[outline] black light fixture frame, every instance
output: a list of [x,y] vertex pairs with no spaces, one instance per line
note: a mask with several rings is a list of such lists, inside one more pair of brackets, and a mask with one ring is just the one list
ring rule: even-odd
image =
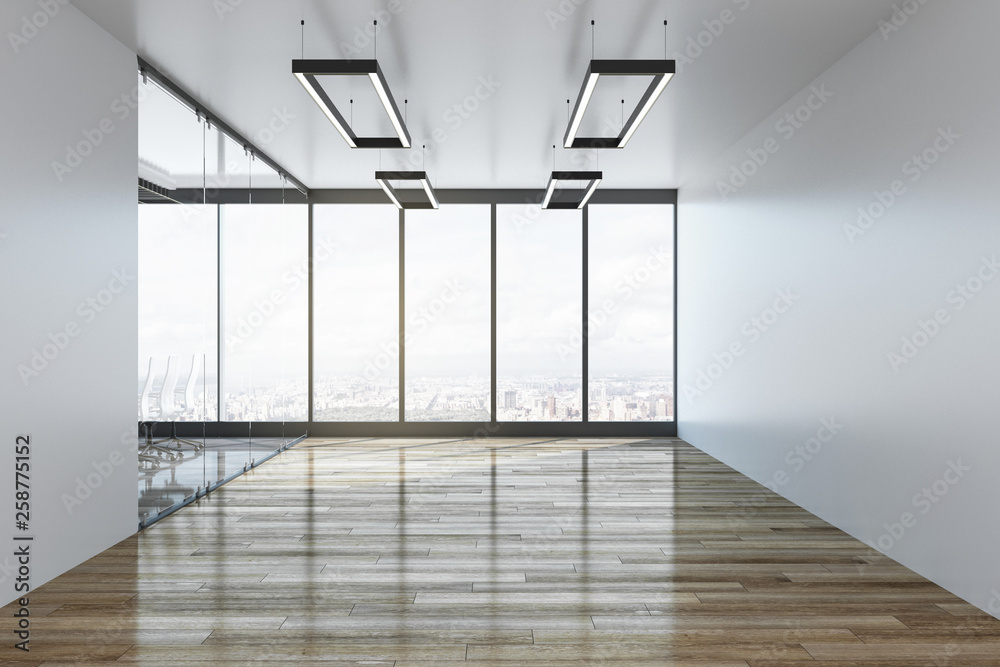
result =
[[[674,60],[591,60],[564,136],[564,148],[624,148],[634,132],[660,94],[675,74],[676,64]],[[652,80],[618,136],[614,138],[576,137],[579,127],[600,76],[652,76]]]
[[[430,183],[426,171],[375,171],[375,179],[392,201],[395,206],[401,210],[428,209],[439,209],[439,201]],[[419,181],[422,185],[427,198],[426,202],[403,201],[399,196],[398,191],[392,187],[389,180]]]
[[[603,177],[603,171],[581,171],[559,172],[553,171],[547,186],[542,204],[543,209],[553,210],[564,209],[562,210],[583,209],[596,190]],[[554,202],[552,199],[559,181],[571,181],[589,181],[585,194],[579,202]]]
[[[410,148],[412,142],[403,118],[396,104],[377,60],[371,59],[357,60],[305,59],[294,59],[292,63],[292,72],[352,148],[396,149],[401,148]],[[358,137],[318,81],[317,77],[330,75],[343,76],[368,76],[372,83],[397,133],[398,137]]]

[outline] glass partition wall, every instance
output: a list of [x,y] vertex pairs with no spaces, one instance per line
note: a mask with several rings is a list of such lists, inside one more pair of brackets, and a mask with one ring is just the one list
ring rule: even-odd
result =
[[[251,205],[254,190],[284,185],[277,174],[154,81],[138,77],[139,124],[139,351],[137,379],[139,525],[145,526],[224,483],[305,436],[308,415],[308,211],[306,205]],[[212,203],[237,189],[247,194],[246,205]]]
[[[139,440],[139,521],[145,523],[205,486],[206,423],[218,419],[216,264],[217,245],[216,206],[142,206],[139,210],[138,258],[139,314],[138,398]],[[193,428],[179,431],[180,427],[189,425]]]
[[309,418],[308,393],[308,208],[303,205],[164,205],[141,205],[139,212],[139,347],[138,376],[140,439],[140,524],[146,524],[249,469],[305,435]]

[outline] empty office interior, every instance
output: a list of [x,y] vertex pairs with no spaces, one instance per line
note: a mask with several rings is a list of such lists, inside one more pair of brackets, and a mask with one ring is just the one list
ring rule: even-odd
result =
[[[996,664],[1000,634],[1000,571],[993,413],[1000,363],[994,341],[1000,310],[992,186],[998,149],[992,22],[1000,8],[988,0],[714,0],[485,2],[201,0],[11,0],[0,6],[4,190],[0,234],[3,328],[4,540],[0,577],[8,637],[0,657],[25,664],[130,660],[155,664],[299,660],[394,664],[808,664]],[[179,618],[174,606],[198,611],[201,627]],[[89,640],[69,627],[96,629]]]

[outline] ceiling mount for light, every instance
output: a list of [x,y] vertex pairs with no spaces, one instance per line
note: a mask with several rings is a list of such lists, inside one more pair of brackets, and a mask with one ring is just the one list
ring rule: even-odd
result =
[[[581,171],[559,172],[554,171],[551,175],[542,205],[542,209],[583,209],[594,193],[602,179],[603,175],[601,171]],[[558,181],[589,181],[585,194],[579,202],[552,202]]]
[[[301,59],[292,61],[292,72],[331,122],[352,148],[411,148],[411,139],[404,121],[395,103],[377,60],[310,60]],[[358,137],[318,81],[316,77],[329,75],[340,76],[368,76],[397,133],[397,137]]]
[[[375,179],[398,209],[439,209],[439,202],[425,171],[404,171],[400,172],[382,171],[375,171]],[[389,182],[391,180],[416,181],[420,182],[427,197],[427,202],[405,202],[401,200],[397,192]]]
[[[675,73],[675,60],[591,60],[564,138],[564,148],[623,148],[632,136],[638,126]],[[582,138],[576,136],[588,105],[601,75],[610,76],[652,76],[652,81],[617,138]]]

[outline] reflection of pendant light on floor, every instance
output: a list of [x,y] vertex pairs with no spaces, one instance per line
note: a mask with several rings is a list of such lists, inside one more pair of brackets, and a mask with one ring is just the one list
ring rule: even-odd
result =
[[[304,46],[303,58],[292,60],[292,72],[351,148],[411,148],[411,139],[377,60],[359,60],[304,59]],[[397,134],[396,138],[374,137],[358,137],[319,82],[317,76],[368,76]],[[375,24],[376,50],[377,56],[377,19]]]

